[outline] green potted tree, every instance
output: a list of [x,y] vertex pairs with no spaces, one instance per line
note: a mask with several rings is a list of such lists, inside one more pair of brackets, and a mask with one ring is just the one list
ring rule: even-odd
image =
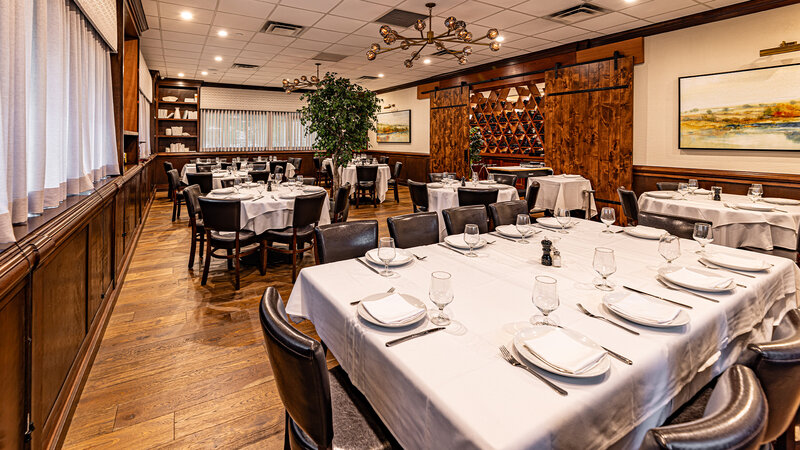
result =
[[302,123],[310,134],[315,134],[314,146],[318,151],[331,158],[333,165],[333,191],[341,187],[341,176],[339,168],[347,165],[353,158],[354,153],[368,148],[370,144],[368,132],[375,131],[376,115],[380,110],[380,102],[375,93],[351,82],[348,78],[337,77],[331,73],[327,73],[320,82],[316,90],[305,93],[300,97],[307,102],[299,111]]
[[482,139],[481,130],[477,127],[472,127],[469,132],[469,146],[468,150],[470,167],[472,171],[480,175],[484,166],[480,163],[482,159],[481,152],[486,142]]

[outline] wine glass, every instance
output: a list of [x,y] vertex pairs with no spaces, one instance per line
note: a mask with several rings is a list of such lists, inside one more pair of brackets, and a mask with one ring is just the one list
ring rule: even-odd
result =
[[535,325],[542,324],[556,326],[557,324],[548,316],[559,307],[559,299],[557,291],[557,279],[548,276],[540,275],[535,277],[535,279],[532,295],[532,302],[541,312],[544,317],[542,321],[535,315],[531,317],[530,322]]
[[615,216],[615,212],[614,208],[608,207],[603,207],[601,211],[601,215],[600,220],[606,225],[606,229],[602,233],[612,233],[610,229],[610,225],[614,223],[616,218]]
[[561,230],[559,230],[559,233],[564,234],[568,233],[565,228],[570,222],[570,211],[565,208],[556,208],[555,212],[555,216],[557,221],[561,227]]
[[685,197],[688,191],[689,191],[689,187],[688,183],[680,183],[679,182],[677,191],[681,194],[681,199],[685,200],[686,198]]
[[301,175],[296,175],[296,185],[297,183],[298,187],[302,187],[303,183],[303,176]]
[[757,192],[757,189],[752,186],[748,188],[747,196],[751,201],[752,202],[757,202],[759,196]]
[[384,270],[380,274],[381,276],[388,277],[392,276],[393,272],[389,268],[389,263],[396,258],[396,252],[394,239],[390,237],[384,237],[379,239],[378,257],[384,265]]
[[258,180],[257,183],[257,188],[259,192],[259,193],[263,195],[265,189],[265,185],[264,180]]
[[678,237],[670,234],[664,234],[659,241],[659,252],[666,261],[669,266],[673,261],[679,257],[681,253],[680,248],[680,241]]
[[616,266],[614,253],[613,249],[601,247],[597,247],[594,254],[593,265],[594,270],[602,277],[602,282],[593,284],[598,290],[609,291],[613,290],[613,286],[608,282],[607,277],[616,272]]
[[487,177],[487,181],[489,181],[493,183],[495,180],[494,174],[492,173],[488,173]]
[[479,227],[475,224],[466,224],[464,230],[464,239],[465,243],[469,246],[469,251],[465,256],[472,257],[476,257],[479,255],[473,251],[474,246],[480,242]]
[[689,193],[693,195],[695,191],[699,188],[698,181],[695,179],[689,179],[688,182],[688,189]]
[[518,214],[516,221],[516,228],[520,235],[521,236],[520,244],[528,244],[529,242],[526,238],[530,232],[530,216],[527,214]]
[[431,318],[431,322],[436,325],[446,325],[450,324],[450,319],[443,311],[446,306],[452,302],[454,295],[451,282],[451,274],[443,271],[436,271],[431,274],[431,278],[429,290],[429,299],[438,307],[438,314]]
[[695,253],[703,254],[705,250],[705,246],[713,241],[712,228],[710,224],[706,223],[699,222],[695,223],[693,233],[693,239],[699,243],[702,248]]
[[233,180],[233,184],[234,190],[238,194],[241,188],[241,181],[239,177],[235,177]]

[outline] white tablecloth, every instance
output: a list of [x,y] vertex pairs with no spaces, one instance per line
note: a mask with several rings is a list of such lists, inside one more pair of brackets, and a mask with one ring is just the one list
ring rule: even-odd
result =
[[[688,398],[699,386],[680,392],[693,379],[707,380],[731,366],[747,343],[768,339],[774,323],[796,304],[798,269],[787,259],[728,249],[724,251],[763,258],[775,265],[768,273],[737,280],[750,286],[722,296],[720,304],[660,288],[654,279],[656,265],[664,262],[657,252],[658,241],[641,240],[623,234],[603,235],[601,223],[581,221],[556,244],[563,257],[563,268],[544,267],[539,263],[541,248],[539,244],[522,245],[488,235],[495,243],[479,250],[480,258],[468,258],[436,245],[416,248],[412,252],[428,259],[393,269],[400,275],[385,279],[351,260],[302,269],[287,304],[287,314],[312,320],[319,335],[404,448],[589,449],[609,447],[638,448],[645,430],[662,422],[675,407],[673,398]],[[558,280],[561,305],[553,314],[560,323],[633,360],[632,367],[611,358],[611,371],[598,379],[577,380],[548,374],[544,375],[569,391],[568,397],[561,397],[528,373],[503,361],[497,348],[510,344],[514,333],[537,311],[530,301],[534,274],[549,274]],[[642,334],[637,337],[578,312],[577,302],[597,313],[603,294],[589,283],[593,276],[592,255],[594,246],[615,248],[618,271],[609,278],[613,283],[630,285],[692,305],[689,325],[671,329],[648,328],[627,323]],[[432,326],[429,322],[401,331],[376,328],[359,319],[351,301],[395,286],[399,292],[415,296],[434,309],[428,298],[430,272],[443,269],[453,274],[455,300],[444,310],[455,322],[446,330],[388,348],[384,342]],[[699,267],[694,252],[700,245],[683,240],[683,254],[675,263]]]
[[[583,177],[579,178],[565,177],[562,175],[551,175],[549,176],[535,177],[529,178],[528,185],[534,180],[539,182],[540,186],[535,207],[551,210],[558,208],[564,208],[570,210],[586,210],[586,205],[587,197],[582,193],[586,190],[592,190],[591,182]],[[591,217],[597,214],[596,204],[592,200],[591,209]]]
[[[457,190],[461,183],[455,183],[442,188],[432,188],[428,184],[428,211],[436,211],[439,217],[439,221],[440,241],[447,235],[443,218],[441,212],[443,210],[459,206]],[[499,188],[497,201],[500,202],[520,199],[518,193],[514,187],[500,184],[488,186],[480,184],[474,185],[470,182],[466,187],[484,187]]]
[[[289,192],[289,188],[279,187],[270,192],[260,191],[256,188],[248,189],[243,189],[239,192],[252,194],[256,198],[263,195],[261,198],[242,201],[241,216],[242,229],[253,231],[258,234],[270,229],[282,229],[292,225],[294,203],[294,199],[286,199],[279,197],[283,193]],[[319,221],[319,225],[330,224],[330,212],[327,190]],[[325,190],[321,188],[306,186],[309,194],[316,190]],[[224,198],[226,195],[217,195],[211,194],[211,198]]]
[[[745,246],[771,250],[776,247],[792,250],[796,249],[798,229],[800,231],[800,206],[769,205],[788,212],[761,212],[736,209],[725,206],[726,203],[731,206],[742,203],[752,203],[745,195],[722,194],[722,201],[713,201],[709,195],[686,195],[687,200],[671,199],[658,199],[643,193],[639,198],[639,209],[643,211],[710,221],[713,225],[713,235],[714,243],[730,247],[741,247]],[[764,206],[769,204],[761,202]]]
[[[212,185],[213,189],[223,188],[221,180],[225,179],[225,180],[238,178],[240,180],[245,178],[247,174],[247,171],[236,171],[233,176],[214,174]],[[188,183],[187,173],[196,173],[196,164],[192,163],[186,163],[181,170],[181,179],[184,183]],[[287,163],[286,177],[294,177],[295,168],[291,163]],[[266,170],[268,172],[270,171],[269,164],[267,161]]]
[[[388,188],[388,181],[391,177],[391,172],[389,166],[385,164],[379,164],[376,182],[376,194],[379,202],[384,202]],[[356,166],[350,165],[344,168],[340,168],[342,181],[341,179],[342,186],[347,182],[351,183],[351,194],[355,192],[355,185],[357,182],[357,177]]]

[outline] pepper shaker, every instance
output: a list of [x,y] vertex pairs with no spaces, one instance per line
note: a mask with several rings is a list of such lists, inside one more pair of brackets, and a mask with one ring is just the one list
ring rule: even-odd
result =
[[553,260],[550,254],[552,245],[552,241],[546,238],[541,241],[542,247],[543,252],[541,260],[542,265],[547,266],[553,266]]

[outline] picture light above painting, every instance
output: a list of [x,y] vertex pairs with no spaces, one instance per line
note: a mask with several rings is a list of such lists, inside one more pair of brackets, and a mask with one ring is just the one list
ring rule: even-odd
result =
[[800,151],[800,63],[679,78],[679,149],[759,150]]
[[402,110],[400,111],[377,113],[376,134],[376,140],[378,144],[387,143],[411,143],[411,124],[410,120],[411,110]]

